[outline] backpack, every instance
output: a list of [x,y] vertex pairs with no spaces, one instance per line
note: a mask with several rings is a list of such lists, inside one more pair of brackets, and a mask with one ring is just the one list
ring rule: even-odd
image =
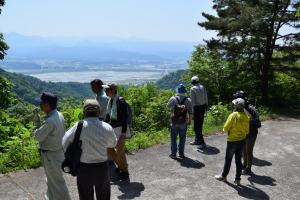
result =
[[259,118],[259,114],[254,107],[250,105],[248,108],[249,109],[246,109],[251,116],[250,121],[250,126],[251,126],[257,129],[261,127],[261,125],[262,127],[261,122]]
[[118,105],[119,105],[120,102],[124,103],[126,108],[127,118],[127,125],[131,128],[133,124],[132,115],[132,111],[131,106],[127,103],[123,97],[119,97],[118,100],[117,106]]
[[185,105],[184,104],[187,98],[186,96],[182,101],[183,102],[180,102],[180,98],[176,96],[177,103],[174,107],[174,111],[172,117],[171,116],[172,123],[177,124],[182,124],[186,123],[187,109]]
[[82,152],[81,146],[83,141],[79,140],[81,133],[83,125],[83,121],[79,121],[77,127],[74,138],[73,142],[68,146],[66,152],[63,154],[65,154],[65,158],[61,166],[62,170],[66,173],[68,173],[72,175],[73,176],[77,176],[78,168],[79,162],[80,164],[80,159]]
[[126,108],[126,119],[127,123],[126,138],[129,139],[132,137],[132,125],[133,127],[132,111],[131,106],[127,103],[123,97],[119,97],[117,100],[117,106],[119,107],[121,102],[122,103],[123,103]]

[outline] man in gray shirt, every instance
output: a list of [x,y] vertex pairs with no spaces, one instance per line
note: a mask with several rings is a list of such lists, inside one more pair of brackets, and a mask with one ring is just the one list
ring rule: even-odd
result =
[[[171,117],[171,128],[170,132],[171,144],[171,151],[170,158],[175,159],[177,154],[177,148],[178,150],[179,154],[179,158],[183,159],[185,158],[184,151],[186,137],[187,129],[187,125],[191,125],[192,115],[192,107],[191,100],[186,95],[187,91],[184,85],[180,84],[177,88],[177,94],[169,99],[167,106],[171,111],[172,112]],[[177,137],[179,134],[179,142],[178,149],[177,146]]]
[[39,99],[40,105],[41,110],[46,113],[45,124],[41,126],[39,114],[36,111],[34,119],[36,126],[32,136],[39,142],[41,155],[44,168],[47,179],[47,192],[44,199],[51,200],[71,200],[62,172],[61,167],[64,157],[62,146],[62,139],[64,135],[65,131],[65,124],[64,119],[61,113],[57,111],[57,97],[51,93],[43,93]]
[[202,86],[199,82],[199,78],[197,76],[193,76],[191,80],[191,82],[193,86],[191,89],[190,95],[193,108],[194,127],[195,137],[195,141],[194,141],[189,144],[194,145],[199,145],[199,149],[204,149],[206,146],[203,136],[202,130],[203,128],[204,116],[206,111],[208,107],[208,99],[206,90],[203,85]]
[[[113,129],[110,125],[104,122],[99,120],[100,110],[100,106],[97,100],[89,99],[85,101],[83,109],[84,115],[83,125],[80,137],[80,139],[82,142],[82,153],[80,159],[80,163],[78,168],[77,181],[77,185],[79,193],[80,200],[94,199],[94,187],[95,189],[97,199],[106,200],[110,200],[110,187],[109,170],[107,160],[107,149],[115,147],[117,143],[117,139]],[[63,139],[63,146],[65,151],[74,139],[78,123],[76,123],[73,127],[68,130]]]
[[96,95],[96,99],[98,102],[101,108],[100,112],[100,116],[99,119],[103,121],[105,121],[107,112],[106,112],[108,100],[108,97],[106,96],[105,89],[101,86],[103,86],[103,82],[99,79],[96,79],[90,82],[92,90]]

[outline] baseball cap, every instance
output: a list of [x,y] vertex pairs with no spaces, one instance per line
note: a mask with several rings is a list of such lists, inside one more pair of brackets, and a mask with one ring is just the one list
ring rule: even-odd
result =
[[102,85],[102,87],[108,89],[112,89],[117,90],[117,84],[115,83],[110,83],[106,85]]
[[193,76],[191,79],[192,82],[199,82],[199,77],[197,76]]
[[35,99],[37,103],[49,103],[50,105],[54,105],[56,106],[58,98],[57,97],[57,96],[50,92],[43,92],[40,97]]
[[92,112],[99,111],[100,113],[100,105],[97,100],[93,99],[88,99],[86,100],[85,101],[83,106],[83,110],[85,111]]
[[235,107],[239,109],[243,109],[245,105],[245,100],[241,98],[236,98],[238,99],[234,99],[232,102]]

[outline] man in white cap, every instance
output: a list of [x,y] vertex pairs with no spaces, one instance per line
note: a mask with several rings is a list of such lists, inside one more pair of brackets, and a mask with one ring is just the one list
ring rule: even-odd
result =
[[197,76],[193,76],[191,80],[193,87],[191,88],[190,95],[193,108],[194,129],[195,135],[195,140],[189,144],[193,145],[199,145],[198,149],[204,149],[206,146],[203,136],[202,130],[203,128],[204,117],[206,110],[207,112],[208,104],[208,99],[206,90],[203,85],[202,86],[199,82],[199,78]]
[[[115,147],[117,143],[117,139],[114,132],[113,128],[108,124],[100,120],[99,121],[100,111],[100,106],[97,100],[89,99],[85,101],[83,108],[84,116],[82,131],[81,130],[80,139],[82,142],[82,153],[80,159],[80,163],[78,167],[77,178],[77,184],[79,195],[80,200],[94,199],[94,187],[97,199],[110,200],[110,186],[109,169],[107,161],[107,149]],[[76,123],[73,127],[69,129],[63,138],[63,146],[65,151],[74,139],[78,123]]]
[[230,114],[224,126],[223,130],[227,135],[227,145],[226,149],[225,162],[222,174],[220,175],[216,175],[215,177],[217,180],[227,182],[227,176],[229,173],[233,156],[234,154],[235,156],[236,170],[236,174],[234,183],[237,185],[240,185],[241,176],[242,172],[242,155],[243,149],[245,142],[246,137],[249,131],[249,122],[250,120],[247,114],[244,112],[245,102],[242,98],[238,98],[232,101],[235,111]]

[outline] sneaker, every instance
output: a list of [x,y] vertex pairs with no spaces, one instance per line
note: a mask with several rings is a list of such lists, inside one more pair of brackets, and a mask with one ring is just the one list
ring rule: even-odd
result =
[[205,149],[206,148],[206,144],[202,144],[197,147],[197,148],[201,150]]
[[251,175],[252,173],[251,169],[247,168],[242,171],[242,175]]
[[215,179],[220,181],[227,182],[227,178],[222,176],[223,175],[217,175],[216,174]]
[[196,141],[192,141],[194,142],[190,142],[190,145],[200,145],[200,143]]
[[176,159],[176,155],[172,154],[170,154],[169,157],[173,159]]
[[129,174],[130,173],[121,171],[117,178],[122,181],[128,180],[129,178]]
[[240,186],[241,186],[240,180],[235,180],[234,183],[235,185]]
[[182,155],[179,155],[180,160],[181,159],[185,159],[186,158],[184,154],[180,154]]

